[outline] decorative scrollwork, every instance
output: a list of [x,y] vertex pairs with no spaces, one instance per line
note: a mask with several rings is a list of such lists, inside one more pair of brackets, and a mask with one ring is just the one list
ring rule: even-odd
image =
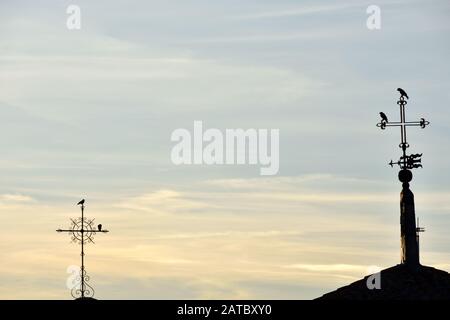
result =
[[[71,236],[72,242],[80,244],[83,242],[83,244],[90,243],[94,243],[94,237],[96,229],[95,230],[94,221],[96,219],[79,218],[71,219],[72,223],[70,227],[71,232]],[[84,233],[84,236],[81,234]]]
[[405,169],[422,168],[421,159],[422,153],[420,154],[414,154],[403,156],[400,157],[399,161],[395,162],[394,163],[392,159],[389,164],[392,167],[397,164],[401,169]]
[[382,129],[383,130],[385,130],[387,123],[385,120],[382,120],[382,121],[376,124],[376,126]]
[[406,106],[407,102],[405,99],[406,98],[402,95],[397,102],[398,105],[401,106]]
[[430,122],[425,120],[424,118],[421,118],[419,124],[420,122],[420,126],[423,130],[428,124],[429,126]]
[[72,281],[70,288],[72,296],[77,299],[92,299],[95,292],[92,286],[88,283],[90,279],[85,270],[84,265],[84,245],[88,243],[94,243],[94,236],[98,233],[105,233],[110,232],[102,227],[102,224],[98,224],[96,228],[94,224],[95,219],[88,219],[84,217],[85,201],[83,198],[77,205],[81,205],[81,217],[77,218],[71,219],[71,226],[67,229],[57,229],[56,232],[61,232],[68,233],[71,237],[72,242],[76,243],[81,245],[81,266],[80,270],[76,276]]
[[88,282],[89,282],[90,278],[87,274],[86,270],[81,270],[80,268],[80,271],[78,275],[75,280],[75,285],[72,287],[71,292],[72,297],[76,299],[91,298],[95,297],[94,296],[95,292],[92,286],[90,286]]

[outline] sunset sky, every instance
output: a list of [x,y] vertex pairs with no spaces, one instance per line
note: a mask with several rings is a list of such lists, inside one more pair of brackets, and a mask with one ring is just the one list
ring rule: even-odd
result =
[[[411,153],[423,153],[423,169],[415,170],[411,188],[415,194],[416,213],[426,230],[420,241],[422,263],[450,272],[450,147],[450,41],[450,3],[446,1],[316,1],[216,0],[169,1],[105,0],[39,1],[1,0],[0,5],[0,243],[0,299],[72,299],[66,285],[68,266],[79,264],[79,246],[70,243],[70,237],[54,230],[69,227],[70,219],[79,215],[78,200],[86,197],[86,215],[111,231],[100,235],[86,249],[87,270],[98,299],[311,299],[368,275],[371,266],[388,267],[400,262],[399,191],[397,171],[386,164],[400,156],[398,129],[381,130],[375,126],[382,110],[394,121],[398,119],[397,86],[405,89],[410,97],[406,112],[409,121],[426,117],[432,124],[424,130],[412,127],[408,132]],[[280,168],[277,176],[260,176],[260,165],[174,165],[171,161],[171,133],[177,128],[193,129],[194,120],[202,120],[205,128],[229,129],[238,128],[280,129]],[[66,29],[66,9],[71,3],[81,7],[81,30]],[[366,26],[368,5],[381,7],[381,30],[369,30]]]

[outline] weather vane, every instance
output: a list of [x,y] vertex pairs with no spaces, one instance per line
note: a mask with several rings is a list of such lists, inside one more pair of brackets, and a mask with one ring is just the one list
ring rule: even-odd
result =
[[401,170],[402,169],[410,169],[422,167],[421,160],[422,154],[416,154],[406,155],[406,149],[410,147],[407,141],[406,128],[409,126],[420,126],[423,130],[427,125],[431,124],[423,118],[420,119],[420,121],[414,121],[410,122],[406,121],[405,107],[408,102],[404,98],[409,99],[407,94],[402,88],[397,88],[400,94],[400,98],[397,102],[400,108],[400,122],[389,122],[387,117],[384,112],[380,112],[381,120],[376,126],[379,127],[383,130],[387,127],[401,127],[401,141],[399,145],[403,152],[403,154],[397,162],[391,160],[389,164],[392,168],[394,164],[399,166]]
[[381,121],[376,125],[383,130],[387,127],[400,127],[401,131],[401,141],[399,146],[402,150],[402,154],[397,162],[391,160],[389,164],[392,167],[397,164],[400,168],[398,176],[403,188],[400,195],[400,208],[401,238],[401,263],[411,267],[416,268],[420,265],[419,252],[418,233],[424,231],[424,229],[416,226],[415,214],[414,195],[409,188],[409,183],[412,179],[413,175],[410,169],[418,168],[422,168],[421,159],[423,153],[409,154],[406,153],[406,149],[410,146],[407,140],[407,127],[412,126],[420,126],[422,129],[431,123],[422,118],[418,121],[406,121],[405,107],[407,103],[406,99],[410,100],[407,94],[403,89],[399,88],[400,98],[397,102],[400,108],[400,122],[389,122],[388,118],[385,113],[380,111]]
[[94,224],[94,219],[88,219],[84,217],[85,199],[82,199],[77,205],[81,206],[81,217],[73,219],[71,219],[71,225],[69,229],[57,229],[56,232],[66,232],[70,234],[73,242],[81,245],[81,266],[79,274],[76,278],[76,283],[71,290],[71,295],[77,299],[82,299],[93,298],[94,294],[94,289],[87,283],[90,279],[85,269],[84,262],[84,245],[88,243],[94,243],[94,236],[98,233],[106,233],[110,231],[102,229],[102,224],[98,224],[97,229]]

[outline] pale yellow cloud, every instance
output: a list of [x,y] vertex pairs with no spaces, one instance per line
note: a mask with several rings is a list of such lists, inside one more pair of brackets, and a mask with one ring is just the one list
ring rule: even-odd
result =
[[0,201],[3,202],[28,202],[34,200],[29,196],[18,194],[3,194],[1,195],[0,196]]
[[[262,179],[261,184],[254,180],[200,182],[191,188],[166,188],[116,199],[113,203],[88,203],[86,215],[102,223],[111,233],[95,236],[96,245],[86,245],[87,268],[99,298],[119,298],[111,289],[116,285],[131,287],[123,292],[123,298],[138,292],[140,297],[154,297],[168,282],[183,288],[182,298],[281,298],[270,295],[271,290],[257,291],[257,286],[299,285],[298,293],[286,291],[284,298],[311,298],[367,275],[370,265],[389,266],[398,263],[398,203],[394,201],[390,204],[380,191],[349,193],[319,188],[321,184],[328,185],[338,177],[320,176],[310,177]],[[69,218],[78,215],[79,209],[73,206],[47,206],[36,200],[26,202],[27,194],[19,197],[7,197],[8,201],[19,200],[21,206],[9,207],[7,217],[3,215],[0,221],[5,228],[0,245],[0,274],[3,279],[20,279],[8,292],[0,290],[1,297],[38,298],[70,297],[65,282],[67,278],[66,267],[79,263],[79,246],[71,243],[68,235],[56,233],[54,229],[69,224]],[[449,264],[444,252],[423,253],[424,260],[446,269]],[[393,213],[378,217],[375,213],[384,214],[389,205]],[[423,198],[433,199],[434,195],[423,194]],[[366,209],[361,203],[370,203],[370,210]],[[317,289],[305,292],[302,286]],[[319,183],[313,188],[310,183]],[[350,179],[351,184],[359,183]],[[233,186],[238,192],[229,189]],[[38,287],[43,290],[31,290]]]

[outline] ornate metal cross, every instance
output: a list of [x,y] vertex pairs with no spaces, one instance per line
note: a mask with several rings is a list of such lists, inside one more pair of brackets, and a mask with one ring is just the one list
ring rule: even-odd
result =
[[85,201],[84,199],[77,204],[81,206],[81,217],[73,219],[71,219],[71,226],[67,229],[57,229],[56,232],[66,232],[70,234],[72,242],[77,243],[81,245],[81,266],[79,274],[75,279],[76,283],[71,290],[71,294],[74,298],[79,299],[93,298],[95,291],[88,283],[90,279],[85,269],[84,262],[84,245],[88,243],[94,243],[94,236],[98,233],[106,233],[110,231],[102,229],[102,225],[100,223],[97,227],[93,224],[95,219],[88,219],[84,217]]
[[389,122],[386,117],[381,119],[381,122],[377,123],[377,127],[379,127],[383,130],[387,127],[401,127],[401,141],[399,145],[403,152],[403,154],[397,162],[390,161],[389,165],[393,167],[394,164],[398,165],[402,169],[410,169],[422,167],[421,160],[422,154],[415,154],[407,155],[406,150],[409,146],[407,139],[407,133],[406,128],[409,126],[420,126],[423,130],[427,125],[431,124],[423,118],[420,119],[420,121],[414,121],[410,122],[406,121],[405,107],[407,103],[403,94],[402,94],[397,102],[400,108],[400,122]]
[[387,127],[401,127],[401,141],[399,145],[403,152],[401,158],[396,162],[390,161],[391,168],[395,164],[399,166],[400,170],[398,174],[399,179],[402,184],[402,190],[400,194],[400,218],[401,250],[401,263],[416,270],[420,267],[419,246],[419,232],[423,232],[425,229],[416,226],[415,215],[414,194],[409,188],[409,183],[412,179],[413,175],[410,169],[422,167],[421,160],[422,154],[414,154],[406,155],[406,149],[410,147],[407,141],[406,130],[408,126],[419,126],[424,129],[430,123],[423,118],[418,121],[410,122],[406,121],[405,108],[407,102],[404,97],[409,98],[403,89],[397,88],[401,95],[397,103],[400,108],[400,122],[389,122],[387,116],[382,112],[380,112],[381,120],[376,126],[384,130]]

